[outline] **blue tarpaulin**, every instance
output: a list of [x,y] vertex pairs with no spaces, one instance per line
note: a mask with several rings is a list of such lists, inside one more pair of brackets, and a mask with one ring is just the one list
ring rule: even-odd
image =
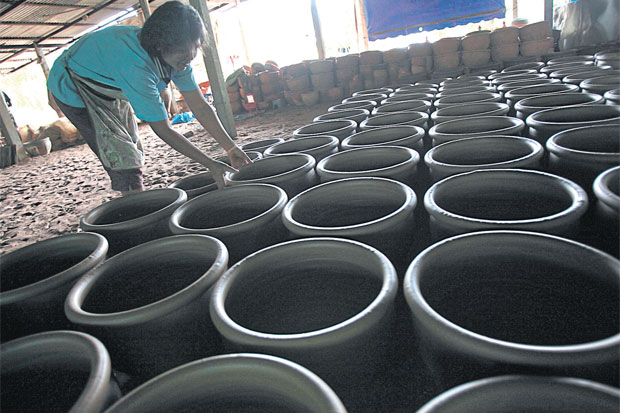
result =
[[364,0],[367,25],[370,41],[414,33],[418,33],[421,29],[426,31],[438,29],[496,18],[505,18],[505,0]]

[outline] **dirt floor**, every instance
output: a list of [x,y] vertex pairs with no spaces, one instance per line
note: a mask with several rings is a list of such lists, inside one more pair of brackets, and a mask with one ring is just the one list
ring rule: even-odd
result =
[[[85,143],[43,156],[30,158],[12,166],[0,170],[0,253],[6,253],[29,244],[63,234],[78,231],[80,218],[90,210],[121,194],[111,190],[108,177],[98,160]],[[328,108],[338,102],[316,104],[311,107],[286,106],[280,109],[268,110],[256,116],[235,121],[238,137],[236,141],[239,146],[250,142],[277,137],[292,140],[292,132],[299,127],[311,123],[314,117],[327,112]],[[205,168],[173,150],[155,135],[148,125],[144,124],[139,127],[145,150],[144,184],[147,190],[166,187],[182,177],[205,171]],[[188,139],[207,154],[215,157],[225,154],[215,141],[209,137],[197,121],[173,126],[181,133],[194,132]]]

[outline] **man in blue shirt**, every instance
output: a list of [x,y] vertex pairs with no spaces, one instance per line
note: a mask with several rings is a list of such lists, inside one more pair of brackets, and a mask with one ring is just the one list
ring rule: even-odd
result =
[[113,189],[126,193],[143,189],[141,168],[144,157],[135,119],[129,105],[140,119],[147,121],[155,133],[174,149],[208,168],[220,187],[224,186],[223,173],[234,169],[207,156],[180,134],[171,128],[165,104],[161,97],[171,79],[183,94],[185,100],[196,118],[212,137],[225,149],[235,169],[251,162],[245,153],[232,141],[211,107],[207,103],[194,79],[190,63],[195,57],[204,37],[203,21],[193,8],[177,1],[170,1],[159,7],[141,28],[129,26],[113,26],[85,35],[58,58],[51,69],[47,85],[57,104],[78,130],[99,159],[110,176]]

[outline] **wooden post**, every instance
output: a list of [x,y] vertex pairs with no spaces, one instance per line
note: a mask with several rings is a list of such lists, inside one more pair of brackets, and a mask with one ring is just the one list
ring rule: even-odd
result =
[[150,7],[148,1],[149,0],[141,0],[139,1],[143,16],[144,20],[148,19],[149,18],[151,14]]
[[548,22],[552,30],[553,30],[553,0],[544,0],[544,20]]
[[190,0],[190,4],[197,10],[204,23],[206,34],[205,40],[202,46],[202,53],[214,100],[214,104],[217,111],[217,115],[225,129],[231,138],[237,137],[234,119],[227,91],[227,86],[222,71],[214,35],[207,5],[205,0]]
[[0,92],[0,129],[8,145],[16,145],[17,160],[21,160],[27,157],[21,138],[14,124],[7,105],[2,94]]
[[[363,43],[363,51],[367,51],[369,48],[369,38],[365,11],[364,4],[364,0],[356,0],[356,3],[355,3],[359,19],[355,18],[358,25],[358,41],[360,36],[361,36]],[[358,43],[358,48],[361,50]]]
[[319,59],[325,59],[325,52],[323,40],[322,36],[320,20],[317,9],[316,4],[316,0],[311,0],[311,11],[314,28],[315,34],[316,43]]
[[37,56],[37,60],[38,62],[41,66],[45,76],[46,80],[48,79],[50,70],[45,58],[40,49],[36,43],[33,43],[34,48]]

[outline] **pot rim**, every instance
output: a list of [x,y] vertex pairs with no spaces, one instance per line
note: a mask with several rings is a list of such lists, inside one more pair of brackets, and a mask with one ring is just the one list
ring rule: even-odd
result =
[[[389,311],[397,293],[398,285],[396,270],[388,258],[381,252],[375,248],[357,241],[342,238],[326,237],[314,237],[288,241],[265,248],[250,255],[237,263],[222,275],[214,287],[210,307],[210,312],[212,320],[217,329],[224,338],[233,342],[251,346],[267,346],[280,349],[295,348],[309,349],[336,345],[343,341],[362,334],[376,321],[382,319]],[[340,244],[349,249],[354,249],[368,257],[378,264],[383,285],[377,295],[369,305],[357,314],[339,323],[313,331],[290,334],[282,334],[264,333],[248,329],[240,325],[230,318],[226,311],[225,304],[227,294],[237,280],[243,276],[242,267],[255,261],[259,263],[268,258],[278,254],[278,250],[283,248],[292,249],[304,244]],[[355,257],[349,258],[340,255],[339,258],[346,258],[350,262],[354,262]],[[365,319],[365,327],[357,325]]]
[[610,168],[604,171],[597,176],[593,183],[593,191],[597,199],[604,204],[610,207],[616,211],[620,211],[620,196],[609,189],[610,185],[610,181],[613,177],[614,173],[620,175],[620,166],[615,166],[617,167]]
[[[543,95],[552,94],[575,92],[579,91],[579,89],[576,85],[559,83],[550,83],[547,84],[528,86],[512,89],[506,92],[504,96],[507,100],[521,99],[526,97]],[[537,88],[549,87],[550,85],[552,89],[558,89],[551,91],[543,92],[531,91]]]
[[[332,147],[334,148],[338,148],[340,141],[336,136],[328,135],[314,135],[312,136],[302,137],[295,139],[282,142],[271,147],[266,149],[264,153],[267,156],[278,156],[286,154],[295,153],[307,153]],[[299,151],[279,153],[273,153],[274,150],[277,150],[287,146],[294,146],[295,143],[302,142],[310,142],[310,140],[314,140],[318,142],[322,140],[326,142],[318,146],[313,147]]]
[[295,157],[299,158],[303,157],[305,161],[303,164],[293,169],[277,174],[264,177],[246,180],[235,180],[234,177],[236,173],[226,172],[224,176],[226,180],[236,185],[254,183],[272,183],[274,180],[279,181],[294,174],[298,173],[301,171],[314,169],[316,162],[313,156],[303,153],[296,152],[276,156],[266,157],[252,163],[255,164],[262,162],[276,162],[284,157]]
[[[372,114],[374,116],[381,114],[385,114],[402,111],[421,111],[425,112],[429,110],[431,106],[431,102],[427,100],[413,99],[414,100],[409,100],[389,102],[382,101],[382,105],[373,109]],[[412,105],[409,108],[399,109],[391,111],[387,110],[383,111],[383,109],[396,107],[400,105],[403,106]],[[417,102],[421,102],[418,105]]]
[[83,244],[92,241],[95,245],[91,252],[85,255],[83,259],[70,267],[49,277],[27,285],[0,293],[0,306],[16,303],[22,300],[46,293],[68,283],[75,281],[84,274],[105,260],[108,249],[108,242],[106,238],[98,233],[90,232],[81,232],[62,235],[34,243],[2,255],[1,258],[5,263],[7,259],[18,257],[16,259],[24,258],[36,251],[45,250],[53,251],[56,244],[64,245],[72,240],[79,241]]
[[390,93],[394,91],[394,89],[387,87],[379,87],[381,88],[367,89],[355,92],[350,96],[352,97],[380,94]]
[[[112,231],[124,231],[142,228],[155,221],[163,219],[187,200],[187,195],[183,190],[176,188],[159,188],[131,194],[113,199],[100,205],[86,213],[80,220],[80,228],[87,232]],[[107,209],[118,205],[123,206],[127,204],[131,205],[138,199],[145,198],[147,199],[154,194],[160,194],[170,193],[170,195],[176,194],[176,198],[164,207],[148,214],[129,220],[105,224],[94,224],[89,221],[96,220],[99,215],[105,213]]]
[[[73,286],[65,301],[65,314],[70,321],[76,324],[86,326],[125,327],[139,325],[164,316],[205,294],[207,290],[211,288],[226,268],[228,263],[228,251],[224,244],[214,237],[198,234],[183,234],[157,239],[134,247],[124,251],[107,260],[84,276]],[[109,313],[91,313],[82,309],[82,305],[91,289],[105,277],[107,268],[133,262],[136,256],[147,252],[151,254],[171,243],[178,248],[187,243],[199,243],[204,244],[205,253],[210,250],[214,255],[213,263],[204,273],[191,283],[170,295],[161,299],[136,308]]]
[[[284,190],[274,185],[268,184],[255,183],[255,184],[238,185],[224,188],[220,190],[201,195],[185,203],[174,212],[171,217],[169,223],[170,230],[175,234],[182,234],[199,233],[216,237],[217,235],[230,232],[235,233],[242,227],[254,224],[268,218],[282,209],[289,199]],[[181,225],[180,218],[187,210],[193,210],[205,208],[204,202],[210,198],[215,198],[212,202],[223,203],[228,195],[239,192],[246,193],[249,191],[264,193],[273,192],[275,202],[266,210],[257,215],[247,219],[227,225],[215,227],[201,228],[190,228]]]
[[388,97],[388,94],[382,93],[384,94],[371,94],[356,96],[352,96],[348,98],[342,99],[344,100],[340,103],[349,103],[361,101],[371,100],[375,101],[378,100],[382,100]]
[[[565,130],[583,126],[585,122],[591,126],[609,124],[615,124],[620,122],[620,106],[601,104],[587,104],[585,105],[574,105],[550,108],[535,112],[526,118],[526,123],[530,128],[537,129],[541,129],[545,127],[549,127],[566,126]],[[558,111],[565,110],[568,109],[584,111],[586,110],[609,111],[607,112],[616,111],[617,116],[612,118],[589,121],[556,122],[539,120],[540,117],[552,112],[553,111]]]
[[[301,127],[297,129],[293,132],[293,136],[300,137],[306,137],[312,135],[334,135],[344,131],[348,129],[353,129],[357,128],[357,122],[350,119],[333,119],[331,120],[326,120],[312,123]],[[325,124],[330,123],[336,124],[340,123],[343,126],[332,129],[328,131],[322,132],[311,133],[301,132],[304,128],[308,128],[320,124]]]
[[[534,226],[533,231],[539,231],[548,226],[557,227],[573,217],[580,217],[586,212],[588,205],[588,196],[584,189],[575,183],[563,177],[545,172],[523,169],[508,168],[504,169],[483,169],[465,172],[447,177],[433,184],[424,195],[424,206],[429,215],[443,221],[458,223],[459,227],[464,227],[477,231],[505,228],[507,226],[516,227],[526,225]],[[489,175],[513,175],[528,176],[538,180],[553,181],[563,189],[571,199],[571,205],[565,209],[552,214],[534,218],[507,220],[475,218],[448,211],[438,205],[435,201],[435,194],[444,185],[454,185],[454,181],[465,179],[470,181],[479,182],[485,182],[484,174]]]
[[476,93],[483,92],[496,93],[496,89],[491,86],[484,86],[471,86],[460,88],[455,88],[445,89],[444,91],[437,93],[436,98],[438,99],[449,96]]
[[[282,138],[268,138],[270,139],[265,139],[252,142],[248,142],[248,143],[241,146],[241,150],[245,152],[249,150],[250,151],[255,151],[258,149],[265,149],[265,147],[267,147],[277,143],[283,142],[285,140]],[[259,146],[252,146],[257,144],[263,144]]]
[[[526,62],[509,66],[505,68],[500,72],[503,73],[509,73],[515,70],[524,70],[520,68],[516,69],[512,69],[512,68],[522,66],[527,70],[535,70],[545,66],[545,62],[536,61],[538,62]],[[532,67],[528,69],[525,65],[531,66],[533,66]]]
[[458,104],[480,103],[483,102],[498,102],[501,100],[501,96],[499,93],[489,92],[477,92],[473,93],[470,93],[462,96],[466,96],[471,97],[475,96],[480,99],[474,100],[464,101],[450,102],[451,99],[461,97],[460,95],[451,95],[440,98],[434,101],[433,105],[438,109]]
[[604,125],[588,126],[568,129],[558,132],[550,137],[546,143],[546,149],[551,153],[561,158],[570,159],[585,160],[584,157],[593,158],[592,161],[602,162],[607,161],[616,165],[620,160],[620,152],[597,152],[574,149],[566,146],[562,146],[561,142],[562,138],[585,131],[589,132],[586,139],[595,138],[601,129],[614,129],[615,135],[620,137],[620,124],[616,125]]
[[[340,109],[325,113],[314,118],[312,122],[319,122],[325,120],[350,119],[353,117],[362,116],[366,116],[366,117],[370,116],[370,111],[366,109],[362,108],[352,108],[348,109]],[[321,118],[327,116],[335,116],[330,118],[323,119]],[[338,115],[344,116],[339,118]]]
[[[525,126],[525,122],[522,120],[517,118],[505,116],[481,116],[479,117],[472,117],[461,119],[450,120],[432,126],[428,133],[431,138],[443,140],[448,139],[454,139],[458,136],[464,135],[468,137],[484,136],[491,133],[495,135],[502,135],[513,130],[517,133],[523,130]],[[511,123],[511,125],[498,129],[480,132],[451,132],[447,133],[439,131],[437,129],[449,128],[450,126],[457,125],[473,121],[477,121],[483,119],[497,120],[498,122]]]
[[89,360],[89,376],[83,387],[79,397],[72,405],[70,412],[92,412],[104,410],[110,397],[112,367],[109,354],[102,342],[95,337],[81,332],[65,330],[57,330],[21,337],[3,344],[0,348],[3,362],[3,371],[7,366],[7,358],[13,356],[18,358],[20,352],[30,353],[34,362],[41,353],[74,352]]
[[[572,73],[562,78],[562,82],[565,83],[577,84],[578,86],[583,80],[590,79],[608,76],[614,72],[620,73],[620,70],[612,69],[607,69],[601,68],[597,70],[593,70],[586,72],[582,72]],[[591,75],[583,78],[580,77],[587,74]]]
[[454,340],[466,343],[468,350],[479,356],[494,360],[531,365],[543,365],[552,366],[558,363],[577,365],[617,358],[617,349],[620,344],[620,333],[600,340],[579,344],[550,346],[515,343],[490,337],[465,329],[445,318],[435,311],[425,299],[421,291],[418,269],[431,254],[442,248],[449,247],[453,248],[461,243],[467,244],[467,249],[471,248],[470,243],[472,238],[476,238],[517,237],[524,239],[539,240],[543,239],[556,243],[562,243],[573,249],[578,248],[596,256],[602,260],[618,263],[615,258],[592,247],[571,240],[548,234],[526,231],[504,230],[482,231],[462,234],[441,240],[422,251],[412,262],[406,272],[403,285],[405,298],[410,309],[423,324],[430,326],[447,340]]
[[[342,149],[345,150],[356,148],[372,146],[401,146],[396,143],[414,139],[416,143],[421,142],[426,133],[426,132],[422,127],[413,125],[389,125],[380,127],[372,128],[351,135],[343,140],[341,144]],[[351,143],[355,138],[359,139],[362,135],[371,135],[387,129],[395,129],[408,130],[412,133],[407,136],[390,141],[388,143],[360,144]]]
[[[351,109],[354,107],[350,108],[338,108],[338,106],[343,105],[356,104],[358,103],[367,106],[369,105],[373,107],[373,108],[377,106],[377,102],[369,100],[364,100],[366,101],[358,101],[346,103],[342,103],[334,105],[329,108],[328,107],[328,112],[334,111],[337,110],[346,110]],[[356,106],[355,108],[363,108],[360,106]]]
[[[383,114],[379,114],[369,118],[360,123],[360,128],[374,128],[383,126],[396,125],[406,125],[410,122],[415,122],[421,124],[425,124],[428,120],[429,116],[426,112],[416,111],[397,111]],[[369,121],[372,122],[376,120],[385,120],[391,118],[397,119],[400,116],[408,117],[411,118],[398,123],[390,123],[386,125],[368,125]],[[412,125],[413,126],[419,126],[417,125]]]
[[[525,98],[516,103],[515,104],[515,111],[519,112],[524,111],[530,111],[535,109],[539,109],[535,111],[537,111],[559,107],[572,106],[587,105],[601,103],[603,102],[603,98],[599,94],[580,92],[569,92],[563,93],[563,97],[567,96],[576,96],[581,97],[585,96],[592,99],[590,102],[585,102],[565,105],[559,106],[528,106],[528,104],[539,96],[533,96]],[[543,95],[542,96],[547,97],[550,95]]]
[[[510,108],[506,103],[500,102],[478,102],[476,103],[468,103],[451,105],[438,109],[431,114],[431,119],[438,123],[440,123],[457,118],[489,116],[495,116],[507,114]],[[454,108],[465,107],[481,107],[489,105],[487,106],[494,106],[494,109],[488,110],[489,111],[465,115],[443,115],[439,113],[442,111],[446,112]]]
[[[144,408],[143,403],[148,403],[154,395],[156,400],[163,394],[170,394],[170,387],[178,385],[177,381],[202,382],[208,381],[206,377],[216,380],[220,377],[228,382],[233,381],[244,381],[244,377],[238,374],[231,373],[231,369],[242,371],[251,369],[262,374],[268,373],[263,381],[266,387],[272,386],[272,381],[267,379],[276,373],[283,380],[292,383],[296,387],[301,387],[312,393],[303,395],[309,399],[316,399],[307,402],[319,403],[323,406],[311,406],[314,408],[335,413],[346,413],[346,409],[332,388],[318,376],[308,369],[294,362],[278,357],[266,354],[244,353],[234,353],[214,356],[194,361],[174,368],[152,378],[130,392],[109,408],[108,412],[132,411],[129,407]],[[185,392],[181,385],[180,391]]]
[[514,89],[531,86],[538,86],[552,84],[562,84],[559,79],[543,78],[538,78],[536,79],[528,79],[505,83],[497,86],[498,93],[506,95],[510,90]]

